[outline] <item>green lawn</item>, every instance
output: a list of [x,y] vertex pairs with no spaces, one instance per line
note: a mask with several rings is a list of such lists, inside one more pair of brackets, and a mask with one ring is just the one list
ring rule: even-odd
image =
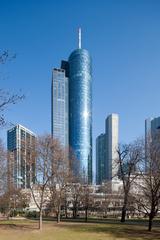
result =
[[0,221],[0,240],[60,240],[118,240],[147,240],[151,239],[156,240],[160,239],[160,227],[153,228],[153,232],[149,233],[146,229],[144,222],[138,222],[131,221],[125,224],[121,224],[117,221],[106,221],[106,223],[91,223],[75,222],[77,223],[71,222],[61,222],[59,225],[55,222],[49,221],[45,221],[43,225],[43,230],[41,231],[37,230],[37,222],[29,220],[21,220],[23,221],[17,220],[11,221]]

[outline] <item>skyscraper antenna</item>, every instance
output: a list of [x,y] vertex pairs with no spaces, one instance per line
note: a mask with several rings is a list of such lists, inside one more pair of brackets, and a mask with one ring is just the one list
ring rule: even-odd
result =
[[81,49],[81,28],[79,28],[78,31],[78,48]]

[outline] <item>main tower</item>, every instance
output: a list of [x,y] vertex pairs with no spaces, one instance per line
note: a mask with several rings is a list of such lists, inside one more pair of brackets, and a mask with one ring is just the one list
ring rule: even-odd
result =
[[75,172],[77,168],[80,169],[81,173],[86,175],[90,184],[92,180],[92,79],[91,58],[89,52],[85,49],[81,49],[81,29],[79,29],[79,40],[78,49],[74,50],[69,57],[68,64],[69,62],[69,144],[74,153],[76,158],[77,164],[74,164]]

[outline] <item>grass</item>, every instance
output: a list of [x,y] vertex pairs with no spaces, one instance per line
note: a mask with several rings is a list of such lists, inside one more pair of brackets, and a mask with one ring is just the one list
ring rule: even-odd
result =
[[159,226],[153,228],[153,232],[149,233],[147,230],[145,221],[141,222],[142,221],[129,221],[125,224],[121,224],[115,220],[114,221],[106,220],[106,222],[97,223],[93,223],[75,222],[62,222],[58,225],[56,222],[48,221],[43,222],[43,230],[39,231],[37,228],[37,221],[27,220],[11,220],[9,221],[0,221],[0,239],[3,240],[19,240],[17,239],[26,240],[84,240],[82,239],[89,240],[147,240],[151,239],[156,240],[160,240],[160,230]]

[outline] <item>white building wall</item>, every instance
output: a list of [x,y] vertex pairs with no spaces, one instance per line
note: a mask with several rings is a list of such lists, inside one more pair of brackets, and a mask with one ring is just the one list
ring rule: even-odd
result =
[[107,148],[106,146],[107,155],[106,159],[107,163],[107,179],[110,180],[116,177],[118,169],[118,167],[117,160],[118,156],[117,152],[119,139],[119,118],[118,114],[112,113],[114,114],[109,115],[106,120],[106,140]]

